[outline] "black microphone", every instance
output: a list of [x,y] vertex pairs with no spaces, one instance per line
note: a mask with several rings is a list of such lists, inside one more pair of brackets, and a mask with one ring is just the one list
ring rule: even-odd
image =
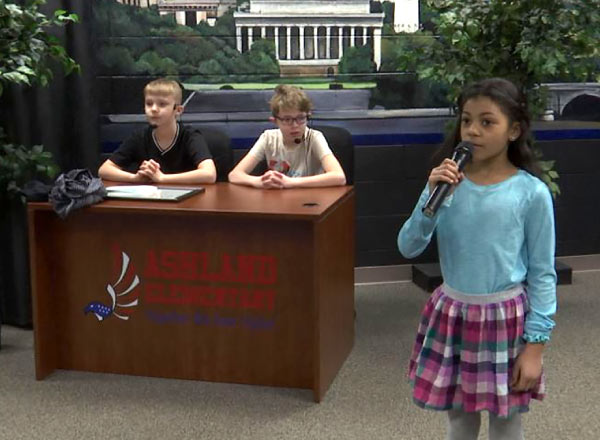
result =
[[302,140],[301,138],[295,138],[294,141],[296,144],[300,144]]
[[[452,186],[452,185],[447,182],[440,181],[436,185],[422,210],[425,216],[430,217],[434,216],[446,197]],[[472,156],[473,144],[466,141],[462,141],[455,148],[451,159],[457,163],[459,171],[462,171],[467,162],[471,160]]]

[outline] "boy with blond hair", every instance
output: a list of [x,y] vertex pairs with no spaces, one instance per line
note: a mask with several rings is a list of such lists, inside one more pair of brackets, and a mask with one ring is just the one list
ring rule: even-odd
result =
[[166,79],[157,79],[147,84],[144,89],[144,103],[145,113],[149,126],[131,135],[121,145],[100,167],[98,173],[101,178],[111,180],[135,183],[153,182],[158,183],[214,183],[216,179],[216,169],[205,140],[200,131],[185,126],[176,119],[183,113],[182,98],[182,88],[178,82]]
[[[307,123],[312,107],[312,103],[303,91],[294,86],[278,85],[270,102],[272,115],[269,119],[277,125],[277,129],[265,130],[248,153],[229,174],[230,183],[252,186],[257,188],[276,189],[303,187],[341,186],[347,182],[343,169],[329,147],[325,138],[320,131],[307,127]],[[263,158],[267,162],[268,170],[261,176],[253,176],[249,174]]]

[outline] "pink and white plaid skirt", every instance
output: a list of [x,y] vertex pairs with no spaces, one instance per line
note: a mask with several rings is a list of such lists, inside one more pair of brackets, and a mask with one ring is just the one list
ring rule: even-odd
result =
[[421,407],[438,410],[462,410],[467,412],[488,411],[502,417],[508,417],[515,413],[528,411],[531,398],[541,400],[544,396],[544,374],[540,379],[535,389],[524,392],[510,391],[509,384],[515,360],[524,346],[523,336],[525,316],[528,308],[526,289],[521,286],[502,292],[485,295],[468,295],[454,290],[444,284],[435,290],[425,305],[409,365],[409,378],[413,386],[413,401]]

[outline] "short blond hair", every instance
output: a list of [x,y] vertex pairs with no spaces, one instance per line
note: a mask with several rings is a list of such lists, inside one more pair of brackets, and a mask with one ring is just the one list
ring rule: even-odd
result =
[[271,111],[273,116],[277,116],[282,109],[289,109],[302,111],[308,114],[312,109],[312,103],[304,91],[294,86],[286,85],[277,85],[275,89],[274,94],[269,102]]
[[173,98],[175,102],[175,104],[180,105],[182,102],[182,87],[177,81],[164,78],[160,78],[152,81],[147,84],[144,88],[144,98],[149,94],[155,94],[165,96],[169,96]]

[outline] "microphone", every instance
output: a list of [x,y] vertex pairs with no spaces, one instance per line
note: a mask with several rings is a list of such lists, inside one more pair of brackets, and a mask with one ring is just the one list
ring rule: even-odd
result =
[[[425,216],[430,217],[434,216],[446,197],[452,186],[452,185],[447,182],[443,182],[439,181],[436,185],[422,210]],[[462,171],[467,162],[471,160],[472,156],[473,144],[466,141],[462,141],[455,148],[451,159],[457,163],[459,171]]]
[[302,139],[300,138],[295,138],[294,141],[296,144],[300,144],[302,141]]

